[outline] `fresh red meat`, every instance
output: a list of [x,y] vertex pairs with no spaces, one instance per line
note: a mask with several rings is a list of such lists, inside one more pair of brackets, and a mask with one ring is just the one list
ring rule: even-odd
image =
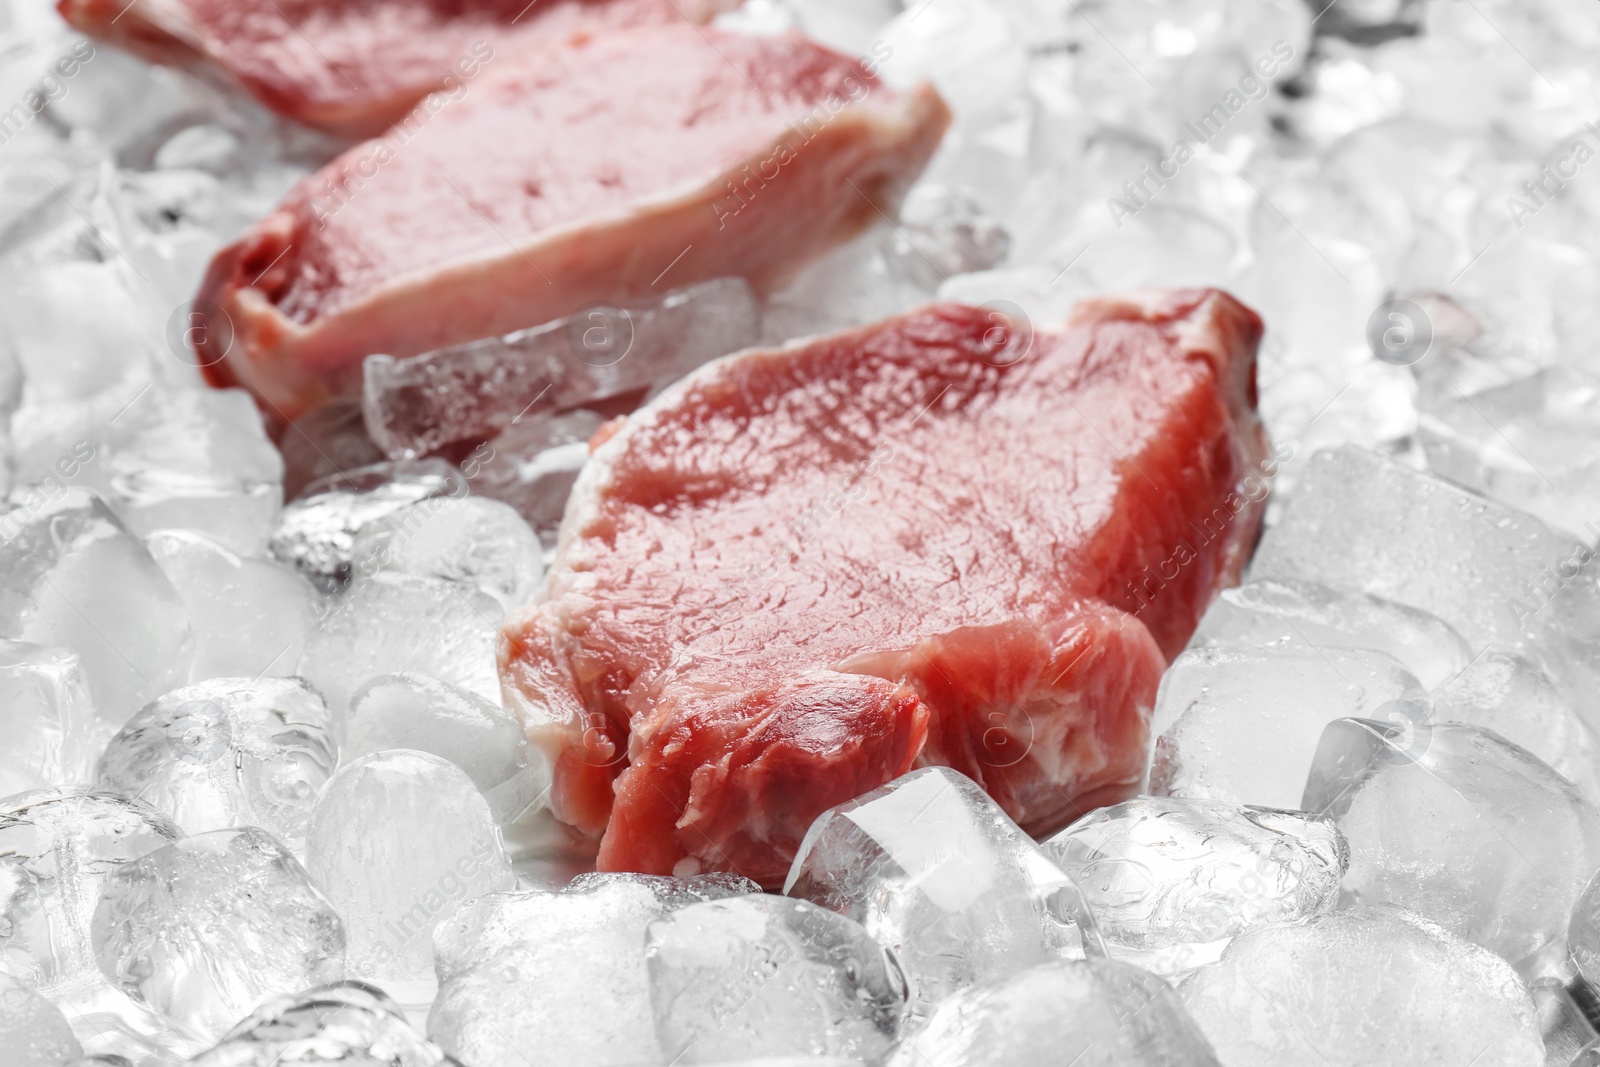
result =
[[1085,301],[1065,329],[1034,334],[986,310],[948,304],[781,350],[744,352],[709,365],[633,416],[599,445],[573,494],[543,601],[504,627],[500,653],[505,696],[555,764],[554,810],[561,819],[602,837],[600,868],[658,873],[730,869],[775,886],[815,815],[920,765],[948,765],[977,780],[1026,829],[1041,834],[1137,791],[1145,769],[1148,717],[1166,660],[1180,652],[1217,589],[1236,581],[1259,525],[1265,489],[1252,479],[1267,445],[1253,406],[1258,317],[1223,292],[1187,291]]
[[863,64],[795,35],[754,37],[678,25],[584,37],[492,67],[432,122],[357,147],[299,185],[274,213],[214,259],[196,305],[224,311],[233,337],[213,328],[203,354],[216,384],[246,385],[289,419],[332,398],[359,393],[361,361],[372,352],[403,356],[536,325],[595,304],[642,300],[667,289],[721,276],[743,276],[758,288],[770,288],[883,213],[895,212],[901,192],[925,166],[949,122],[949,111],[930,86],[899,94],[880,83]]
[[160,64],[185,67],[211,82],[240,87],[278,114],[337,135],[361,139],[381,134],[429,94],[471,79],[487,56],[504,55],[579,29],[708,20],[719,11],[736,6],[736,0],[136,0],[58,0],[59,13],[76,28]]

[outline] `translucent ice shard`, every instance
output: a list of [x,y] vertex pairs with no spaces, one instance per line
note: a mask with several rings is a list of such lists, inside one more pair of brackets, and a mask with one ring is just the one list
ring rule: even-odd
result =
[[499,822],[514,819],[545,792],[550,781],[544,757],[533,750],[515,717],[503,707],[474,693],[418,673],[398,673],[374,678],[354,694],[346,721],[346,741],[342,751],[346,760],[388,749],[413,749],[431,753],[462,767],[484,795]]
[[673,380],[712,359],[754,344],[759,336],[761,309],[743,279],[719,279],[673,292],[651,307],[595,308],[537,327],[398,360],[383,356],[369,357],[365,365],[363,407],[370,435],[391,457],[418,456],[453,441],[491,437],[517,420],[537,417]]
[[1328,726],[1306,787],[1304,808],[1333,817],[1350,845],[1350,865],[1343,890],[1359,903],[1390,903],[1410,909],[1455,934],[1493,950],[1532,976],[1549,964],[1544,956],[1563,956],[1564,936],[1581,890],[1600,863],[1600,813],[1566,780],[1532,755],[1490,731],[1455,723],[1437,723],[1419,736],[1404,738],[1395,726],[1363,720],[1340,720]]
[[1539,665],[1518,654],[1489,650],[1474,658],[1470,666],[1434,692],[1434,718],[1441,722],[1461,722],[1491,730],[1535,755],[1574,783],[1590,802],[1600,804],[1600,739],[1586,721],[1579,717]]
[[118,987],[205,1038],[216,1040],[264,998],[339,980],[343,976],[344,930],[338,916],[291,854],[270,835],[254,827],[237,830],[219,830],[182,839],[117,868],[104,881],[91,933],[101,970]]
[[1533,516],[1360,448],[1343,447],[1315,453],[1283,520],[1268,530],[1252,563],[1250,578],[1298,578],[1378,596],[1433,613],[1459,631],[1476,652],[1488,647],[1518,651],[1538,660],[1577,709],[1594,723],[1600,711],[1600,588],[1594,580],[1594,552],[1571,537],[1557,534]]
[[967,985],[1004,977],[1040,961],[1104,952],[1076,884],[973,782],[951,769],[920,769],[819,816],[803,840],[785,885],[786,895],[806,899],[852,918],[895,954],[906,974],[918,1012]]
[[1224,801],[1144,797],[1093,812],[1043,843],[1044,850],[1080,885],[1111,956],[1169,978],[1180,977],[1195,967],[1214,962],[1234,935],[1255,923],[1300,921],[1334,909],[1349,858],[1347,846],[1330,819],[1299,812],[1237,806]]
[[58,784],[87,781],[92,774],[95,714],[78,656],[68,649],[43,647],[22,642],[0,641],[0,731],[6,739],[0,750],[0,797]]
[[499,623],[503,613],[499,602],[473,587],[443,579],[385,572],[352,583],[341,597],[329,600],[309,643],[299,671],[323,693],[335,714],[343,714],[356,690],[374,677],[402,671],[422,672],[473,692],[489,700],[498,700],[500,690],[495,658]]
[[8,1067],[59,1067],[83,1053],[81,1047],[61,1010],[24,982],[0,970],[0,1047],[5,1050]]
[[219,677],[290,675],[296,670],[314,622],[314,590],[302,575],[277,560],[242,557],[204,533],[188,530],[160,530],[148,537],[146,546],[179,593],[194,626],[195,649],[189,677],[195,681]]
[[432,935],[435,926],[466,899],[512,888],[516,881],[488,805],[462,769],[438,757],[417,751],[395,750],[362,757],[343,767],[325,786],[313,809],[306,842],[307,869],[347,924],[349,970],[355,977],[403,981],[431,978],[433,966]]
[[263,828],[297,850],[302,843],[313,802],[338,763],[332,720],[322,698],[301,678],[218,678],[177,689],[146,706],[111,740],[100,761],[97,782],[102,787],[144,800],[191,833],[250,825]]
[[527,604],[543,575],[540,544],[534,532],[509,504],[478,497],[434,497],[403,508],[361,529],[352,545],[355,558],[370,561],[385,570],[449,580],[474,586],[498,601],[507,612]]
[[[440,990],[429,1018],[429,1036],[466,1064],[516,1062],[519,1049],[537,1048],[553,1061],[609,1067],[665,1062],[653,1020],[644,942],[649,924],[678,908],[758,891],[755,884],[726,874],[685,880],[621,874],[583,875],[562,892],[525,891],[486,897],[462,908],[436,930],[435,941]],[[597,1000],[614,1006],[601,1016],[590,1009]]]
[[1217,1058],[1171,988],[1158,977],[1119,961],[1095,959],[1039,964],[1003,980],[962,990],[937,1006],[926,1027],[907,1039],[887,1061],[887,1067],[1007,1067],[1014,1064],[1079,1064],[1097,1067],[1219,1067]]
[[1357,907],[1323,916],[1305,925],[1258,925],[1235,938],[1218,963],[1196,972],[1181,988],[1183,1001],[1222,1061],[1232,1067],[1280,1067],[1288,1063],[1324,1063],[1334,1067],[1414,1067],[1419,1063],[1491,1063],[1514,1067],[1542,1067],[1545,1055],[1538,1022],[1525,987],[1505,960],[1399,908]]
[[1324,725],[1337,718],[1358,715],[1416,725],[1429,721],[1427,695],[1416,678],[1383,652],[1357,649],[1276,646],[1265,648],[1213,648],[1188,651],[1179,657],[1162,680],[1152,730],[1157,736],[1152,757],[1151,794],[1211,799],[1297,810]]
[[69,489],[52,497],[43,493],[0,513],[0,636],[42,644],[70,647],[78,652],[99,717],[118,725],[150,699],[186,680],[193,644],[189,620],[179,595],[145,548],[97,498],[83,490]]
[[376,522],[413,503],[441,495],[461,495],[468,491],[460,471],[440,459],[404,464],[384,463],[349,471],[307,486],[303,496],[283,509],[269,539],[269,549],[276,558],[297,568],[326,592],[338,591],[355,575],[368,576],[380,568],[368,563],[360,566],[354,558],[354,539],[367,524]]
[[684,907],[651,924],[646,943],[656,1027],[664,1053],[682,1063],[717,1063],[743,1056],[833,1055],[877,1061],[897,1037],[909,993],[897,962],[854,921],[805,901],[756,894]]
[[11,974],[22,976],[47,994],[85,976],[98,977],[98,967],[90,939],[90,926],[104,878],[121,864],[139,858],[177,839],[181,833],[169,819],[142,803],[114,793],[81,788],[54,788],[8,797],[0,809],[0,960]]
[[1370,649],[1384,651],[1397,658],[1429,690],[1454,676],[1467,665],[1472,655],[1464,639],[1441,620],[1422,611],[1360,593],[1337,591],[1307,581],[1262,579],[1222,591],[1207,612],[1191,642],[1191,647],[1256,646]]
[[358,1067],[456,1067],[453,1060],[412,1028],[397,1005],[380,990],[358,982],[344,982],[274,998],[258,1007],[212,1048],[189,1061],[188,1067]]
[[527,421],[510,426],[467,461],[473,472],[473,491],[511,505],[539,535],[542,545],[553,548],[570,491],[589,456],[588,442],[606,420],[594,410],[578,409],[538,421]]

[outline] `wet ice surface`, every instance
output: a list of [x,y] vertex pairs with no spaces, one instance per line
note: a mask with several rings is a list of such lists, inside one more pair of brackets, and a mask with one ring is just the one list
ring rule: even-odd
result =
[[[77,1044],[99,1066],[177,1067],[238,1024],[198,1067],[367,1064],[484,1067],[548,1061],[654,1067],[723,1055],[760,1067],[1213,1062],[1183,1019],[1189,1012],[1223,1064],[1591,1064],[1600,955],[1590,805],[1600,799],[1600,593],[1587,549],[1600,539],[1597,178],[1600,24],[1581,0],[1313,0],[752,0],[724,21],[763,33],[793,28],[874,59],[894,85],[930,76],[954,108],[955,127],[902,208],[771,294],[729,280],[412,360],[373,359],[363,402],[302,417],[277,443],[243,394],[205,390],[181,337],[208,257],[340,147],[218,90],[67,33],[46,3],[0,0],[0,725],[0,1056],[59,1067]],[[533,599],[590,438],[685,368],[732,349],[871,320],[936,297],[985,302],[1049,328],[1080,298],[1111,287],[1224,284],[1264,314],[1259,403],[1274,445],[1271,522],[1246,584],[1218,599],[1161,694],[1149,796],[1077,823],[1040,850],[960,788],[901,805],[934,771],[819,822],[792,889],[897,956],[911,999],[898,1050],[858,1025],[881,1001],[837,999],[870,944],[726,918],[802,903],[751,903],[752,885],[595,878],[556,894],[595,854],[538,811],[549,770],[520,743],[494,674],[498,623]],[[311,810],[360,815],[323,824],[342,889],[289,915],[210,882],[162,860],[259,827],[295,853]],[[409,1011],[358,985],[293,990],[240,1021],[293,967],[258,934],[328,914],[350,931],[351,959]],[[187,912],[143,905],[112,953],[126,993],[110,985],[91,932],[102,889],[158,867]],[[430,768],[367,794],[328,781],[400,747]],[[405,965],[379,964],[373,933],[399,909]],[[446,862],[497,833],[512,854],[466,873]],[[304,890],[274,858],[254,867],[284,905]],[[324,720],[261,694],[304,693],[300,676],[328,703]],[[1367,906],[1393,899],[1467,940]],[[1190,974],[1181,1009],[1156,982]],[[91,781],[144,799],[87,793]]]
[[924,1012],[948,995],[977,982],[1004,977],[1037,962],[1102,951],[1091,921],[1080,922],[1082,897],[1076,884],[969,779],[944,767],[916,771],[818,817],[802,843],[784,888],[786,894],[818,903],[853,918],[895,953],[909,982],[916,1012]]
[[1095,916],[1109,955],[1172,979],[1215,961],[1234,934],[1261,922],[1298,922],[1334,909],[1349,858],[1348,846],[1331,819],[1293,811],[1237,806],[1225,801],[1149,797],[1094,812],[1044,842],[1044,850],[1079,883]]

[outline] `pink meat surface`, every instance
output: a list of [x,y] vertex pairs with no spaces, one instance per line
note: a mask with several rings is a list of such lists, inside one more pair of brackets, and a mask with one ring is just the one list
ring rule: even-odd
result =
[[736,6],[735,0],[136,0],[58,0],[58,10],[73,27],[158,63],[186,67],[210,82],[240,87],[277,114],[337,135],[356,138],[373,137],[391,126],[429,94],[471,77],[487,45],[490,54],[508,54],[575,30],[708,20],[720,10]]
[[809,261],[897,207],[901,193],[926,165],[950,120],[948,110],[930,86],[899,94],[878,82],[864,64],[795,35],[756,38],[679,24],[574,38],[485,71],[458,99],[413,132],[403,127],[354,149],[296,187],[277,210],[213,260],[196,305],[225,313],[231,345],[214,329],[204,353],[214,383],[245,385],[287,417],[359,390],[361,361],[375,351],[400,357],[530,326],[597,304],[644,299],[670,288],[720,276],[743,276],[760,290],[779,284]]
[[555,766],[555,814],[601,839],[600,868],[660,873],[729,869],[776,886],[810,822],[821,812],[923,764],[948,765],[975,779],[1026,829],[1041,834],[1137,791],[1146,765],[1148,718],[1162,670],[1187,641],[1217,589],[1236,581],[1258,529],[1266,488],[1250,477],[1267,453],[1255,408],[1254,357],[1262,326],[1254,313],[1220,291],[1182,291],[1085,301],[1064,329],[1034,333],[983,309],[943,304],[841,335],[729,357],[703,368],[600,440],[571,500],[543,601],[504,627],[500,654],[504,693]]

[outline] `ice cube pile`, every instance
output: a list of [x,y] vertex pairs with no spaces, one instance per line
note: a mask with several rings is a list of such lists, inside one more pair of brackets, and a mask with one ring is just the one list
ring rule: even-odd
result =
[[[798,28],[838,48],[876,56],[893,84],[932,78],[955,110],[955,127],[903,209],[771,295],[729,278],[408,359],[368,358],[363,399],[268,431],[249,398],[204,386],[191,343],[222,323],[190,302],[208,257],[341,147],[213,86],[73,35],[44,0],[0,0],[0,1063],[7,1067],[264,1067],[323,1064],[479,1067],[1218,1065],[1570,1066],[1600,1061],[1600,163],[1600,10],[1587,0],[750,0],[720,22],[752,34]],[[1243,584],[1221,595],[1162,682],[1145,793],[1035,842],[960,774],[925,767],[817,818],[779,895],[732,876],[594,875],[593,852],[543,813],[550,773],[502,702],[494,662],[499,624],[534,598],[591,435],[693,367],[734,350],[870,320],[937,297],[988,304],[1021,321],[1055,324],[1078,298],[1115,287],[1227,286],[1264,315],[1259,402],[1273,441],[1270,523]]]

